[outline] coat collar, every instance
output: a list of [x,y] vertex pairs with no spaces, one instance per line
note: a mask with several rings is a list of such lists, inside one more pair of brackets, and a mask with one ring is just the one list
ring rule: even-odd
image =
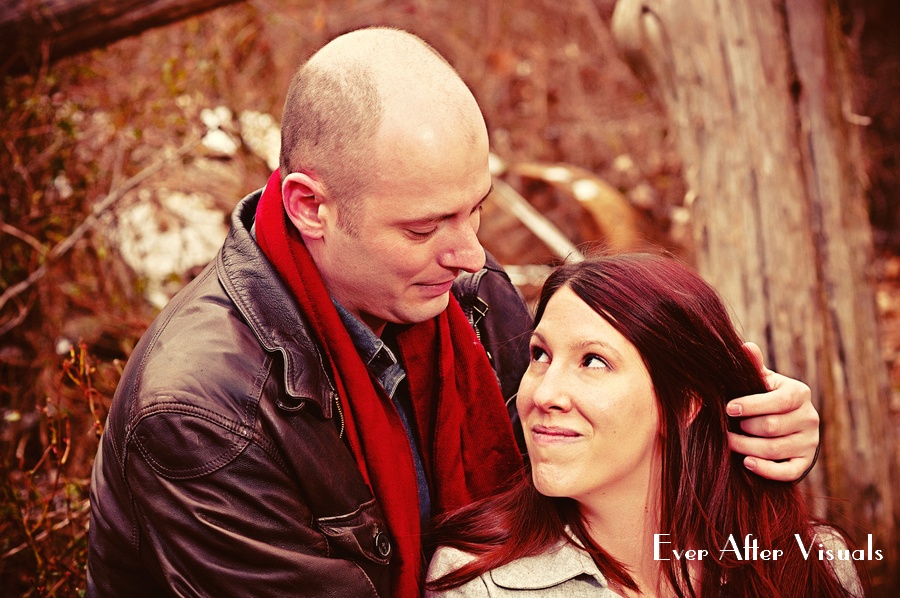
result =
[[266,351],[282,353],[284,360],[284,381],[287,394],[301,402],[312,401],[317,404],[324,417],[331,418],[335,391],[325,372],[326,368],[319,350],[309,334],[307,324],[302,318],[294,300],[252,236],[251,231],[261,190],[246,196],[234,210],[230,229],[224,245],[217,258],[216,267],[220,282]]
[[562,584],[579,576],[586,575],[593,577],[604,587],[608,585],[604,577],[588,553],[573,544],[567,539],[561,539],[554,547],[538,555],[523,557],[490,571],[492,582],[502,588],[513,590],[536,590],[547,589]]

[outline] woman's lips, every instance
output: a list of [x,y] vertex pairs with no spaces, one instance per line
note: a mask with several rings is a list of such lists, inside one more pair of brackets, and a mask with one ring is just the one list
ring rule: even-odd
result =
[[581,437],[581,434],[573,430],[565,428],[553,426],[536,425],[531,428],[532,438],[539,443],[545,443],[549,444],[570,442]]

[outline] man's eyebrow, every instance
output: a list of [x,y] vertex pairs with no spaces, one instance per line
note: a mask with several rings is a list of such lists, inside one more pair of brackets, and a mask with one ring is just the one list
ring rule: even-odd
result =
[[[455,217],[457,213],[446,213],[444,214],[436,214],[408,220],[401,220],[398,224],[409,226],[435,224]],[[472,209],[472,214],[483,205],[493,191],[494,187],[493,182],[488,191],[478,202]]]

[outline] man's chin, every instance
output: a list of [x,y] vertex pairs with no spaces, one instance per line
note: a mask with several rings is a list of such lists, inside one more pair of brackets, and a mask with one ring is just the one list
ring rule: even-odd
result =
[[445,311],[449,303],[449,292],[422,303],[406,313],[404,320],[411,324],[423,322],[431,319]]

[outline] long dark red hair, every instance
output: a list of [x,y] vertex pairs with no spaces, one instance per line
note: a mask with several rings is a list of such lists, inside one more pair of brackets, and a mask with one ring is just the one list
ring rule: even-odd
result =
[[[834,597],[848,595],[825,562],[812,555],[805,561],[793,534],[799,534],[808,547],[815,532],[805,502],[794,484],[770,481],[753,474],[742,465],[743,457],[730,451],[726,431],[740,432],[739,421],[725,415],[728,400],[766,391],[763,378],[745,349],[717,292],[687,267],[673,258],[645,254],[590,259],[557,268],[545,283],[536,309],[535,326],[540,321],[550,298],[565,285],[637,348],[649,372],[659,402],[662,458],[660,528],[675,549],[708,549],[711,554],[703,560],[700,578],[691,578],[686,560],[661,561],[664,575],[678,596],[747,596]],[[476,560],[428,584],[431,589],[454,588],[490,570],[524,556],[541,553],[565,537],[566,525],[591,555],[606,577],[624,587],[639,589],[624,566],[592,541],[574,499],[545,497],[536,491],[529,477],[506,492],[470,506],[439,520],[432,542],[475,554]],[[719,557],[729,535],[741,540],[748,534],[759,540],[759,547],[784,551],[778,560],[740,560],[730,551]]]

